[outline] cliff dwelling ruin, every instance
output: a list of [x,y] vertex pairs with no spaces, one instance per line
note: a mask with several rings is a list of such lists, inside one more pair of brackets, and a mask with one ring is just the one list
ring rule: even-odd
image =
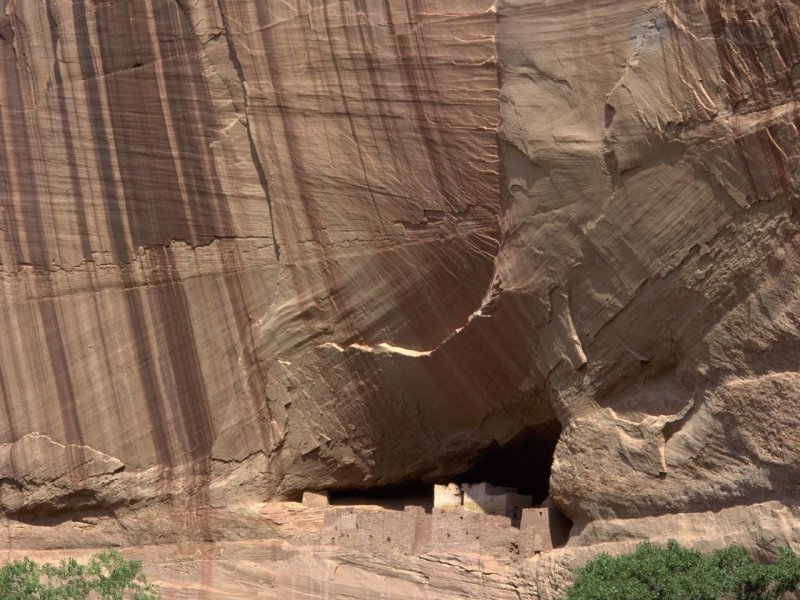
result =
[[494,442],[467,463],[466,467],[459,471],[451,469],[449,474],[431,479],[423,478],[387,485],[339,488],[332,488],[327,491],[332,505],[375,505],[390,509],[401,509],[407,506],[419,506],[430,512],[435,505],[434,482],[448,481],[459,485],[484,483],[499,488],[508,488],[529,497],[531,506],[542,504],[549,497],[549,478],[555,449],[562,429],[558,420],[552,419],[534,427],[527,427],[510,440],[502,444]]
[[556,420],[540,426],[527,429],[504,445],[492,444],[462,473],[453,477],[453,483],[437,484],[418,481],[372,488],[304,492],[302,502],[305,507],[324,510],[321,542],[335,546],[375,551],[414,554],[455,548],[499,556],[509,554],[526,557],[566,545],[572,524],[548,499],[549,477],[553,454],[561,428]]
[[445,484],[433,486],[431,510],[417,504],[400,507],[399,502],[368,504],[362,495],[360,504],[344,505],[342,496],[337,499],[337,504],[331,504],[327,492],[306,492],[303,496],[303,507],[324,512],[320,540],[322,544],[365,551],[411,554],[421,554],[455,549],[501,557],[508,556],[527,557],[561,547],[567,542],[572,524],[549,501],[543,506],[534,506],[532,496],[520,494],[515,489],[498,487],[485,483],[472,484]]

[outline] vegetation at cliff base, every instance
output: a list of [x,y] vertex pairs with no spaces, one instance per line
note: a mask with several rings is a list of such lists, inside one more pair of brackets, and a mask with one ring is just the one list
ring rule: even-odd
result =
[[601,554],[576,572],[576,579],[566,595],[566,600],[779,600],[788,592],[797,590],[800,585],[800,558],[788,548],[782,549],[775,560],[767,565],[756,562],[741,548],[732,545],[708,555],[681,547],[677,542],[671,541],[664,547],[645,542],[639,545],[634,552],[616,557]]
[[28,558],[6,563],[0,570],[0,598],[6,600],[156,600],[160,597],[155,587],[148,583],[139,561],[125,560],[118,551],[107,550],[93,555],[87,564],[80,564],[74,559],[63,559],[58,565],[46,564],[40,565]]

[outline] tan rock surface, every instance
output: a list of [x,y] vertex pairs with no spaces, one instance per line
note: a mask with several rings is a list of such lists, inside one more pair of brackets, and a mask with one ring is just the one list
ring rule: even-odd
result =
[[[251,597],[263,581],[273,581],[276,597],[367,597],[394,584],[403,597],[513,597],[535,573],[542,599],[564,585],[566,569],[608,544],[676,530],[676,537],[713,545],[736,540],[756,549],[794,542],[798,477],[798,166],[800,10],[794,1],[492,0],[198,0],[7,0],[0,15],[0,410],[0,505],[13,551],[129,545],[168,563],[173,548],[195,543],[187,568],[156,567],[160,578],[175,582],[174,597]],[[542,440],[521,468],[547,470],[556,422],[564,429],[555,452],[549,492],[555,504],[577,524],[569,547],[522,567],[417,558],[316,556],[299,532],[274,538],[252,513],[258,502],[302,493],[416,481],[450,482],[490,448],[526,437]],[[205,518],[226,507],[245,507],[239,517]],[[476,591],[476,569],[498,585]],[[290,510],[283,524],[305,521]]]
[[733,542],[751,547],[759,557],[766,558],[776,546],[800,543],[796,529],[797,510],[773,501],[713,511],[667,516],[596,521],[572,537],[568,546],[522,560],[512,554],[479,553],[455,546],[411,554],[400,551],[366,552],[354,547],[328,546],[321,532],[323,512],[293,504],[242,505],[193,513],[161,507],[118,512],[114,517],[102,515],[41,525],[15,522],[6,529],[8,549],[3,558],[30,556],[39,561],[56,561],[66,553],[82,561],[97,549],[122,543],[125,557],[143,561],[148,575],[166,599],[198,599],[235,598],[284,599],[317,598],[324,599],[369,598],[434,600],[465,598],[545,600],[560,600],[575,568],[600,551],[615,553],[629,551],[643,537],[662,543],[671,537],[705,551]]
[[[497,72],[494,57],[495,16],[489,2],[408,4],[199,2],[193,4],[163,0],[105,3],[44,1],[6,3],[3,63],[4,183],[3,298],[2,395],[7,410],[0,435],[9,444],[34,431],[66,445],[88,446],[122,461],[128,470],[194,464],[198,473],[226,472],[242,461],[258,462],[251,492],[259,496],[368,479],[398,480],[436,468],[442,455],[477,448],[492,436],[442,445],[441,438],[466,437],[498,406],[492,390],[478,390],[471,410],[463,406],[462,394],[490,372],[489,364],[453,390],[452,375],[463,366],[439,367],[431,352],[467,322],[490,288],[498,242]],[[415,430],[421,445],[407,443]],[[458,407],[461,418],[447,422]]]

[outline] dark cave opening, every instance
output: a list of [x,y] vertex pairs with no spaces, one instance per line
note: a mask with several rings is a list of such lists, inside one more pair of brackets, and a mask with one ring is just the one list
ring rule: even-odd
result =
[[488,483],[494,486],[514,488],[521,494],[532,496],[534,506],[540,505],[549,496],[549,479],[554,453],[561,431],[561,425],[556,419],[538,425],[525,428],[510,441],[502,445],[494,443],[482,451],[465,471],[434,481],[413,480],[396,484],[363,488],[352,488],[329,491],[331,504],[340,506],[355,505],[375,505],[391,509],[401,510],[406,506],[422,506],[429,512],[433,507],[433,483]]
[[401,510],[406,506],[423,506],[428,512],[433,506],[433,484],[417,480],[406,482],[369,488],[353,488],[329,491],[331,505],[355,506],[360,505],[374,505],[389,509]]
[[453,483],[478,483],[485,482],[497,486],[513,488],[522,494],[532,496],[534,505],[540,505],[549,495],[549,479],[556,446],[562,430],[559,420],[554,420],[526,428],[511,440],[503,445],[495,443],[484,450],[467,471],[453,477]]

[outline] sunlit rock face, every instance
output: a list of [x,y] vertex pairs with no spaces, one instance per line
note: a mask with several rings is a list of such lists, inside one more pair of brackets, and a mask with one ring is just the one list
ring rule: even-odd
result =
[[555,501],[577,520],[701,511],[777,498],[792,502],[798,482],[797,460],[800,442],[797,432],[800,350],[797,285],[798,97],[800,90],[800,8],[793,2],[708,2],[502,3],[497,39],[502,78],[500,135],[506,174],[502,248],[497,260],[498,277],[505,289],[541,300],[540,319],[551,323],[528,333],[543,346],[532,360],[545,379],[549,398],[565,429],[556,452],[551,485]]
[[304,489],[349,489],[421,480],[442,482],[465,472],[487,450],[563,428],[554,458],[545,446],[526,457],[533,471],[554,460],[549,490],[556,505],[581,526],[601,520],[719,509],[792,498],[800,451],[797,214],[800,65],[800,7],[788,0],[757,2],[466,0],[295,0],[284,2],[237,0],[6,0],[0,26],[0,258],[2,266],[0,361],[0,507],[10,516],[144,505],[170,498],[198,510],[207,505],[294,496]]
[[[2,189],[3,338],[0,342],[0,393],[4,407],[0,436],[10,445],[35,432],[55,448],[121,461],[120,486],[99,485],[100,502],[113,503],[173,493],[142,482],[147,469],[166,469],[161,479],[204,487],[218,483],[212,494],[263,498],[313,487],[359,485],[459,470],[478,448],[519,428],[511,416],[493,414],[513,400],[515,381],[505,381],[496,364],[504,346],[481,347],[462,335],[447,353],[436,352],[472,319],[492,290],[495,257],[500,247],[500,162],[497,143],[498,81],[494,38],[497,19],[489,1],[279,2],[136,0],[122,2],[6,1],[3,19],[0,178]],[[93,482],[63,483],[70,461],[54,461],[50,481],[56,496]],[[44,483],[11,464],[5,476],[32,489]],[[553,417],[544,401],[529,422]],[[9,487],[8,505],[24,511],[24,504]]]

